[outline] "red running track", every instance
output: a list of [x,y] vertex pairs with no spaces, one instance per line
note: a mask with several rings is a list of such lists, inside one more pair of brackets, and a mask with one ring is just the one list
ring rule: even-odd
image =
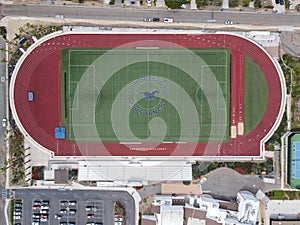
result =
[[[260,140],[265,137],[274,124],[280,111],[282,93],[282,89],[279,76],[272,62],[264,52],[254,44],[240,37],[225,34],[122,34],[65,34],[67,35],[58,36],[42,43],[34,49],[32,53],[25,59],[20,68],[17,75],[14,88],[14,98],[15,108],[18,117],[23,127],[32,138],[41,145],[52,151],[58,156],[103,156],[107,155],[120,156],[167,156],[171,155],[180,156],[259,156],[260,154]],[[64,48],[112,48],[135,41],[145,41],[143,40],[163,41],[172,42],[187,48],[229,48],[233,51],[237,51],[241,55],[248,55],[257,63],[265,74],[268,85],[268,103],[266,111],[262,119],[254,130],[245,136],[241,136],[226,143],[211,143],[207,149],[207,143],[168,144],[160,144],[154,149],[148,144],[135,145],[130,148],[118,143],[103,143],[104,145],[97,143],[80,143],[78,144],[54,139],[54,127],[61,125],[60,50]],[[27,91],[35,91],[35,99],[32,103],[27,101]],[[195,144],[197,149],[192,148]]]

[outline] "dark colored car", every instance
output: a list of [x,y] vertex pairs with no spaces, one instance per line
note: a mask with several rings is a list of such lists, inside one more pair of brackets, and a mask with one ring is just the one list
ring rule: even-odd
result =
[[161,20],[158,18],[153,18],[153,22],[159,22]]

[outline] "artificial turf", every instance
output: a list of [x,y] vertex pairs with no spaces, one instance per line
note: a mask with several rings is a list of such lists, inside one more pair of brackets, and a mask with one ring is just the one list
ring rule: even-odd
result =
[[[100,58],[110,49],[65,49],[61,51],[62,97],[62,112],[63,124],[67,129],[67,140],[83,142],[88,141],[117,142],[121,141],[129,142],[138,140],[148,142],[173,141],[196,142],[219,141],[229,141],[230,90],[230,49],[192,49],[193,54],[197,55],[200,62],[188,60],[189,56],[179,50],[175,54],[168,52],[171,50],[120,50],[116,57]],[[143,92],[151,93],[157,91],[153,96],[147,99]],[[113,71],[106,80],[102,77],[109,70]],[[136,62],[127,64],[128,57],[135,58]],[[224,136],[218,132],[220,126],[224,127]],[[85,81],[85,76],[89,76],[92,81]],[[224,106],[217,94],[224,99]],[[211,116],[217,111],[217,119]],[[164,62],[157,60],[164,57]],[[76,126],[77,131],[73,132]],[[215,85],[219,85],[219,90]],[[193,75],[189,74],[190,70]]]

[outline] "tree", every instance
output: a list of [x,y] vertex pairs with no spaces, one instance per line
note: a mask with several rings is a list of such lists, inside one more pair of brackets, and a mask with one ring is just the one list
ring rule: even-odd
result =
[[257,8],[261,8],[262,6],[261,0],[255,0],[254,3],[254,7]]

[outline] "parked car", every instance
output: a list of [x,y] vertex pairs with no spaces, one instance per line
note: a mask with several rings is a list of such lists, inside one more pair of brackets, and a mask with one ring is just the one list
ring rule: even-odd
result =
[[88,213],[87,218],[94,218],[95,217],[94,214],[89,214]]
[[87,206],[86,209],[86,211],[92,211],[96,208],[93,206]]
[[16,211],[22,211],[22,208],[20,207],[15,207],[14,210],[14,211],[18,212]]
[[47,222],[48,220],[48,218],[42,218],[41,217],[40,222]]
[[35,206],[32,206],[32,209],[35,210],[40,210],[41,208],[41,206],[39,205]]
[[14,203],[14,207],[22,207],[22,203]]
[[69,205],[74,206],[76,205],[76,201],[69,201]]
[[76,209],[70,209],[68,212],[71,214],[76,214]]
[[54,218],[58,220],[61,220],[62,216],[58,214],[55,214]]
[[143,21],[146,22],[151,22],[151,18],[144,18]]
[[33,213],[32,218],[40,218],[40,214],[34,214]]
[[153,22],[159,22],[160,20],[160,18],[155,18],[157,17],[153,18]]
[[21,215],[16,215],[12,217],[14,218],[12,219],[17,220],[22,218]]
[[48,209],[44,209],[39,211],[41,212],[39,213],[44,214],[46,214],[50,211]]
[[67,212],[67,210],[65,209],[60,209],[60,213],[62,214],[66,214]]
[[68,206],[69,204],[69,202],[67,201],[61,201],[60,204],[62,206]]
[[7,125],[7,120],[8,119],[4,118],[2,120],[2,127],[6,127]]
[[231,20],[226,20],[225,23],[227,25],[232,25],[233,23],[233,21]]
[[164,22],[167,23],[173,23],[174,21],[174,19],[172,18],[164,18]]
[[43,203],[40,201],[34,201],[33,204],[33,206],[39,206]]
[[49,209],[49,205],[43,205],[42,204],[41,209]]
[[55,18],[62,19],[64,19],[64,15],[55,15]]
[[44,200],[42,203],[43,206],[49,206],[50,204],[51,203],[47,200]]

